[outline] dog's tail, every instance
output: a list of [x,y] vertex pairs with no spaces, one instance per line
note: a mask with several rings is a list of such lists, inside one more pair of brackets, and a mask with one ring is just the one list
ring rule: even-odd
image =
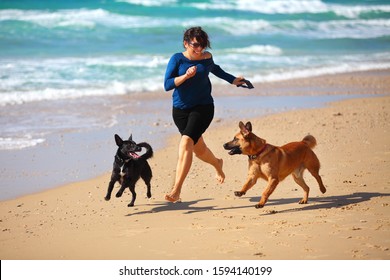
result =
[[302,141],[303,142],[307,145],[309,146],[309,148],[313,149],[317,144],[317,142],[314,136],[310,135],[308,135],[304,137]]
[[146,160],[152,157],[153,157],[153,150],[151,146],[148,143],[144,142],[140,142],[142,143],[138,143],[137,146],[142,147],[146,149],[146,152],[140,157]]

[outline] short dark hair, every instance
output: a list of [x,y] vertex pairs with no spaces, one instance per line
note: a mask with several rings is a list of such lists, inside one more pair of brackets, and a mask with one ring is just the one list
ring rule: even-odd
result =
[[192,27],[188,29],[184,32],[183,39],[184,40],[182,41],[191,42],[191,39],[196,38],[197,42],[199,42],[200,43],[202,48],[211,48],[211,44],[210,43],[208,34],[199,26],[197,27]]

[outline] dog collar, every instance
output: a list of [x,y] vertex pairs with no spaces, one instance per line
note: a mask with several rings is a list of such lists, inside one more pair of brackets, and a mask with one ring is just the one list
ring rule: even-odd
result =
[[115,155],[115,160],[118,164],[122,166],[124,164],[124,160],[117,155]]
[[265,144],[264,146],[257,154],[253,155],[248,155],[249,159],[252,160],[253,160],[259,157],[264,150],[265,150],[268,145],[269,144]]
[[120,157],[117,155],[115,155],[115,161],[121,166],[122,166],[129,161],[129,159],[125,160]]

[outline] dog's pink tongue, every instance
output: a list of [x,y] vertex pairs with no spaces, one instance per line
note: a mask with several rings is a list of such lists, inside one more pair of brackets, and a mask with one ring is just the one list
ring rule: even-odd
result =
[[131,157],[132,156],[133,158],[137,158],[141,157],[137,154],[132,152],[129,153]]

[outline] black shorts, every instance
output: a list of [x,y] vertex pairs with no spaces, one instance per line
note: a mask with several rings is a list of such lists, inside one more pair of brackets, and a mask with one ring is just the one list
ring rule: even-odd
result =
[[190,109],[180,109],[173,107],[172,112],[173,119],[181,135],[185,135],[190,137],[194,142],[195,145],[199,139],[209,126],[214,116],[214,104],[209,104],[207,105],[199,105],[194,107]]

